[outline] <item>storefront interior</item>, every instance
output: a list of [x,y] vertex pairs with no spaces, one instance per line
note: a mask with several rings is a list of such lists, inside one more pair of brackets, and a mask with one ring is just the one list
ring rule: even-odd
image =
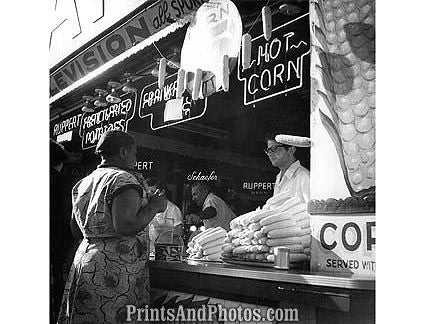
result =
[[[310,136],[309,121],[309,61],[307,57],[303,72],[304,82],[302,87],[286,94],[245,106],[243,84],[237,77],[237,65],[231,70],[229,92],[219,91],[196,105],[205,112],[198,118],[178,124],[153,130],[150,118],[133,118],[128,127],[130,132],[135,136],[138,147],[139,170],[145,177],[158,176],[166,180],[173,194],[172,200],[185,212],[190,206],[190,175],[210,176],[212,172],[216,179],[210,181],[211,187],[229,203],[232,204],[237,215],[262,205],[274,193],[271,186],[279,170],[271,166],[269,161],[263,150],[266,146],[265,135],[270,132],[303,136]],[[141,87],[158,81],[152,70],[156,70],[161,54],[178,62],[187,27],[185,26],[151,46],[126,59],[111,69],[100,75],[88,84],[56,102],[52,108],[52,114],[66,112],[65,107],[75,107],[78,112],[84,103],[81,96],[94,93],[96,88],[106,88],[109,80],[123,81],[123,74],[130,72]],[[82,150],[78,138],[74,138],[71,142],[64,143],[67,150],[75,153],[65,169],[77,176],[82,176],[92,171],[100,161],[93,149]],[[252,26],[261,11],[262,4],[257,3],[237,2],[244,25],[244,32],[249,31],[254,35],[261,32],[260,23]],[[310,161],[310,149],[300,148],[295,152],[302,165],[309,169]],[[273,22],[277,24],[290,18],[279,13],[277,9],[281,0],[270,6],[274,11]],[[167,67],[167,74],[176,73],[176,69]],[[305,5],[301,5],[303,11],[309,10]]]

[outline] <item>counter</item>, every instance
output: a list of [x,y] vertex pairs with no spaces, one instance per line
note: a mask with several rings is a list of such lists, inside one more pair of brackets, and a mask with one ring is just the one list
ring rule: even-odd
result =
[[362,278],[350,275],[315,273],[303,270],[292,270],[284,271],[271,268],[260,268],[222,263],[195,261],[172,262],[158,261],[149,261],[151,288],[169,291],[175,291],[214,298],[270,307],[282,307],[286,305],[296,306],[302,310],[307,308],[309,315],[306,320],[299,322],[310,323],[374,323],[375,295],[375,280]]

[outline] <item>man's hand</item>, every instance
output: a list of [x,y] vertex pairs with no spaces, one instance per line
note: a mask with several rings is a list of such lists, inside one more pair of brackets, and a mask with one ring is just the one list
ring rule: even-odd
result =
[[189,224],[199,224],[201,222],[201,218],[197,215],[193,214],[190,214],[186,216],[187,222]]

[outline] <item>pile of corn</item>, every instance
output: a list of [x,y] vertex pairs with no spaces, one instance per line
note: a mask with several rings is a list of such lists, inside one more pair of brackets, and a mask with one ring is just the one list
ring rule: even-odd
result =
[[309,260],[311,239],[310,220],[306,203],[301,199],[297,197],[288,198],[288,193],[285,192],[268,200],[266,204],[263,208],[244,214],[232,220],[230,224],[231,229],[227,234],[223,248],[223,257],[254,261],[263,261],[274,262],[274,248],[278,246],[284,246],[290,249],[290,262],[300,262]]
[[217,227],[208,229],[196,235],[192,239],[188,244],[187,252],[189,255],[189,259],[193,259],[211,261],[216,261],[221,259],[221,253],[225,238],[226,238],[226,232],[222,227]]

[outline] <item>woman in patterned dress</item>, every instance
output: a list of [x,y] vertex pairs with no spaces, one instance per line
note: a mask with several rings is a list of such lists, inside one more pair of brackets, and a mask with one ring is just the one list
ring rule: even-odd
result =
[[149,275],[145,264],[148,258],[148,235],[143,231],[156,214],[165,210],[166,206],[165,196],[158,194],[150,196],[148,204],[142,207],[143,188],[132,170],[136,162],[136,146],[132,136],[122,131],[114,130],[104,133],[96,146],[96,153],[102,156],[102,161],[95,171],[77,183],[72,191],[73,207],[71,226],[74,234],[81,237],[82,241],[76,253],[66,286],[62,302],[58,323],[127,323],[127,305],[133,305],[140,308],[149,303]]

